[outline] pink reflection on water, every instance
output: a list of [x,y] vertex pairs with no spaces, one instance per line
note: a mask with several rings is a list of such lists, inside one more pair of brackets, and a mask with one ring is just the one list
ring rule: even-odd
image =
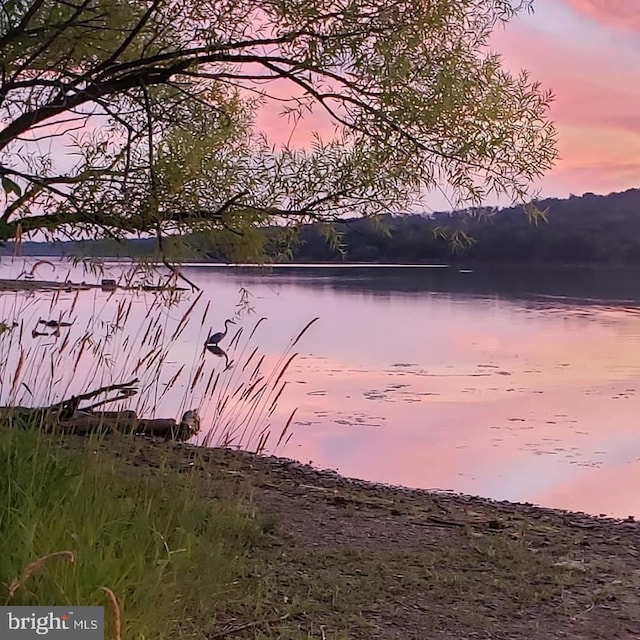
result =
[[[267,378],[293,338],[314,315],[321,317],[297,347],[299,354],[282,380],[288,384],[272,414],[259,424],[273,427],[268,446],[272,450],[292,410],[298,407],[289,442],[275,453],[337,470],[349,476],[416,487],[435,488],[623,516],[640,513],[636,497],[640,450],[636,421],[640,378],[640,313],[632,307],[555,303],[429,291],[416,292],[341,290],[317,270],[313,276],[280,278],[193,268],[188,274],[203,287],[203,298],[193,321],[166,353],[159,374],[147,380],[147,410],[163,417],[178,417],[185,408],[199,408],[206,425],[239,423],[237,412],[220,417],[220,394],[204,393],[210,376],[219,376],[232,392],[248,382],[238,347],[223,343],[238,368],[224,372],[224,360],[203,353],[203,342],[211,324],[217,329],[235,312],[241,286],[249,288],[255,315],[240,315],[237,325],[246,337],[261,315],[267,318],[253,342],[265,356],[262,367]],[[36,343],[38,374],[27,382],[40,384],[35,392],[53,395],[50,379],[72,392],[127,375],[139,359],[138,345],[149,310],[160,316],[159,326],[171,335],[192,298],[170,308],[154,307],[155,295],[94,292],[83,293],[76,303],[77,328],[88,324],[103,334],[120,304],[132,304],[128,327],[108,344],[114,363],[102,378],[87,351],[73,371],[61,367],[50,377],[45,366],[54,341]],[[0,295],[0,311],[7,320],[15,306],[26,325],[74,303],[69,293],[53,306],[50,293],[34,298]],[[188,380],[201,365],[203,373],[194,390],[182,379],[166,394],[162,389],[182,368]],[[27,402],[30,395],[21,387],[19,400]],[[206,323],[199,320],[210,302]],[[0,350],[6,348],[6,337],[0,339]],[[271,407],[266,397],[261,410]]]
[[565,509],[595,513],[597,505],[607,505],[602,513],[622,518],[640,513],[640,498],[638,494],[638,488],[640,484],[640,466],[637,455],[634,460],[623,460],[619,466],[611,466],[594,470],[588,469],[567,479],[564,483],[558,483],[550,490],[537,496],[536,501],[542,504]]

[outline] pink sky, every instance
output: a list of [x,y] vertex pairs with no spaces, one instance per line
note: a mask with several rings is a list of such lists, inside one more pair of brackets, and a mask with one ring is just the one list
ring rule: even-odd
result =
[[[534,14],[523,13],[495,33],[491,47],[502,54],[506,66],[514,72],[524,69],[556,95],[551,114],[558,128],[560,157],[555,166],[534,189],[543,197],[566,197],[591,192],[602,194],[640,186],[640,0],[534,0]],[[258,123],[275,141],[308,144],[310,130],[317,130],[325,140],[332,137],[334,128],[320,113],[305,116],[305,122],[293,132],[287,119],[279,115],[282,105],[277,103],[261,112]],[[427,198],[427,203],[433,210],[450,209],[450,204],[442,195],[435,193]],[[290,86],[282,85],[283,95],[289,95]],[[485,203],[506,205],[506,201]]]
[[539,186],[542,195],[565,197],[572,193],[578,195],[586,192],[605,193],[640,186],[640,3],[629,0],[535,0],[533,15],[522,15],[496,34],[493,47],[503,55],[506,65],[513,70],[526,69],[556,95],[551,113],[558,127],[560,160]]
[[[640,0],[534,0],[534,14],[523,12],[505,27],[497,30],[492,41],[492,48],[502,54],[505,66],[514,72],[524,69],[556,95],[551,112],[559,134],[559,158],[555,167],[534,189],[543,197],[566,197],[591,192],[603,194],[640,186]],[[333,126],[320,114],[307,115],[304,122],[289,138],[290,126],[286,119],[278,116],[281,107],[276,105],[263,111],[260,123],[275,140],[307,144],[310,130],[316,130],[325,138],[332,138]],[[443,196],[434,192],[426,201],[434,209],[449,209],[450,205]],[[506,201],[489,204],[510,204]]]

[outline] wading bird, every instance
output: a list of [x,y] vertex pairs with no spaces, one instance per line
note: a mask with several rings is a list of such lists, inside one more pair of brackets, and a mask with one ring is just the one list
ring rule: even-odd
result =
[[217,346],[220,341],[225,337],[228,331],[228,324],[235,324],[234,320],[227,319],[224,324],[225,328],[223,332],[219,332],[209,335],[205,343],[205,347]]

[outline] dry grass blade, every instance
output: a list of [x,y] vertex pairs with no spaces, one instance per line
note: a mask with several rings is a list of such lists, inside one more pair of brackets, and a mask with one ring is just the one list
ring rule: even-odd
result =
[[209,376],[209,380],[205,389],[204,394],[205,397],[213,394],[217,386],[218,381],[220,376],[220,373],[213,370]]
[[156,352],[156,348],[151,348],[146,354],[139,358],[132,372],[134,375],[137,374],[146,362],[151,359]]
[[[234,399],[242,392],[245,386],[241,381],[231,395],[231,398]],[[241,397],[244,397],[244,393],[243,396]]]
[[269,408],[269,415],[271,415],[277,406],[278,400],[279,400],[281,395],[285,389],[287,385],[287,382],[284,382],[279,390],[276,395]]
[[285,426],[280,435],[276,444],[276,448],[279,447],[288,431],[288,430],[297,411],[297,406],[292,412]]
[[218,632],[216,632],[208,636],[208,640],[212,640],[226,637],[228,636],[254,627],[271,624],[286,620],[289,616],[289,613],[273,619],[255,621],[234,626]]
[[265,317],[261,317],[256,323],[249,337],[249,340],[252,339],[255,333],[262,322],[267,320],[267,318]]
[[70,343],[70,337],[69,333],[66,333],[64,338],[59,350],[60,353],[62,354]]
[[80,291],[78,290],[77,289],[73,298],[72,303],[70,307],[70,313],[73,313],[76,307],[77,303],[79,299]]
[[[253,401],[259,399],[262,395],[268,388],[268,383],[266,382],[256,390],[250,398],[249,395],[251,391],[250,389],[247,393],[246,396],[251,401]],[[258,382],[262,380],[261,378]],[[243,399],[245,399],[244,396]]]
[[85,334],[81,340],[80,345],[75,362],[73,366],[74,369],[77,369],[85,349],[89,342],[91,338],[88,334]]
[[148,338],[148,336],[149,336],[154,324],[154,321],[152,321],[147,324],[145,333],[144,334],[141,341],[141,345],[145,345]]
[[223,413],[229,401],[229,396],[225,396],[219,404],[217,408],[218,413],[221,414]]
[[274,387],[277,387],[281,379],[294,359],[300,354],[296,353],[293,353],[289,358],[281,370],[275,382]]
[[192,381],[190,386],[190,390],[192,393],[197,383],[202,375],[204,369],[205,363],[206,362],[202,361],[199,366],[198,368],[193,376]]
[[260,358],[257,364],[250,377],[252,379],[257,375],[265,359],[265,355],[263,354]]
[[243,328],[239,328],[237,332],[234,334],[229,343],[229,347],[227,348],[232,348],[237,345],[243,333]]
[[21,372],[24,365],[25,355],[24,349],[21,346],[20,351],[20,355],[19,359],[14,375],[12,385],[12,392],[14,392],[17,387]]
[[258,384],[264,380],[264,377],[260,377],[253,382],[248,388],[244,389],[242,385],[238,386],[238,387],[231,397],[233,398],[241,391],[243,391],[242,398],[245,399],[250,396]]
[[113,640],[121,640],[121,618],[120,607],[115,593],[109,587],[100,587],[100,589],[106,593],[109,598],[111,605],[111,617],[114,634]]
[[49,560],[57,558],[64,558],[73,564],[76,559],[74,552],[68,550],[64,550],[45,555],[39,558],[26,566],[18,577],[13,579],[9,585],[8,589],[6,602],[8,603],[14,596],[18,589],[20,589],[31,576],[43,568]]
[[201,291],[196,297],[192,303],[179,321],[177,326],[170,338],[170,341],[173,342],[180,333],[181,333],[182,329],[187,322],[193,310],[203,295]]
[[208,314],[211,303],[209,299],[206,306],[201,319],[200,326],[204,326],[206,318]]
[[270,434],[267,426],[261,434],[256,447],[256,453],[261,454],[266,447],[267,442]]
[[176,383],[185,367],[184,363],[178,370],[174,376],[166,383],[166,388],[167,390],[171,388]]
[[300,332],[296,338],[295,338],[291,344],[291,348],[293,348],[308,330],[315,322],[319,320],[319,317],[315,317],[310,321],[308,323]]
[[256,346],[245,363],[242,368],[242,372],[244,372],[250,363],[257,352],[258,350],[258,346]]

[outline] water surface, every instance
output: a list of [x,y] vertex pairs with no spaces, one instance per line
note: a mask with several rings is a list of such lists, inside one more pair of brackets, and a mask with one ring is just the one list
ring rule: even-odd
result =
[[[286,373],[287,385],[272,419],[281,426],[296,406],[291,439],[277,453],[351,476],[416,487],[436,488],[619,516],[640,515],[640,436],[637,425],[640,377],[640,274],[637,270],[541,269],[461,271],[445,267],[280,267],[269,270],[191,266],[184,272],[203,289],[202,303],[210,302],[205,327],[185,330],[166,364],[167,377],[183,365],[193,367],[210,323],[219,331],[225,318],[233,316],[243,289],[254,312],[240,314],[237,325],[250,329],[259,317],[267,317],[256,336],[260,349],[275,360],[309,319],[320,317],[295,349],[300,353]],[[114,305],[132,296],[128,293],[84,292],[73,304],[73,294],[66,294],[54,305],[75,305],[74,314],[82,319],[112,317]],[[51,293],[28,298],[23,293],[0,296],[0,309],[7,318],[18,304],[30,326],[52,308]],[[185,407],[185,389],[171,391],[154,409],[167,411]],[[132,313],[141,326],[155,294],[136,295]],[[114,344],[114,358],[122,376],[135,362]],[[3,262],[0,278],[19,272],[24,264]],[[167,324],[178,323],[187,301],[167,313]],[[48,277],[46,264],[37,277]]]

